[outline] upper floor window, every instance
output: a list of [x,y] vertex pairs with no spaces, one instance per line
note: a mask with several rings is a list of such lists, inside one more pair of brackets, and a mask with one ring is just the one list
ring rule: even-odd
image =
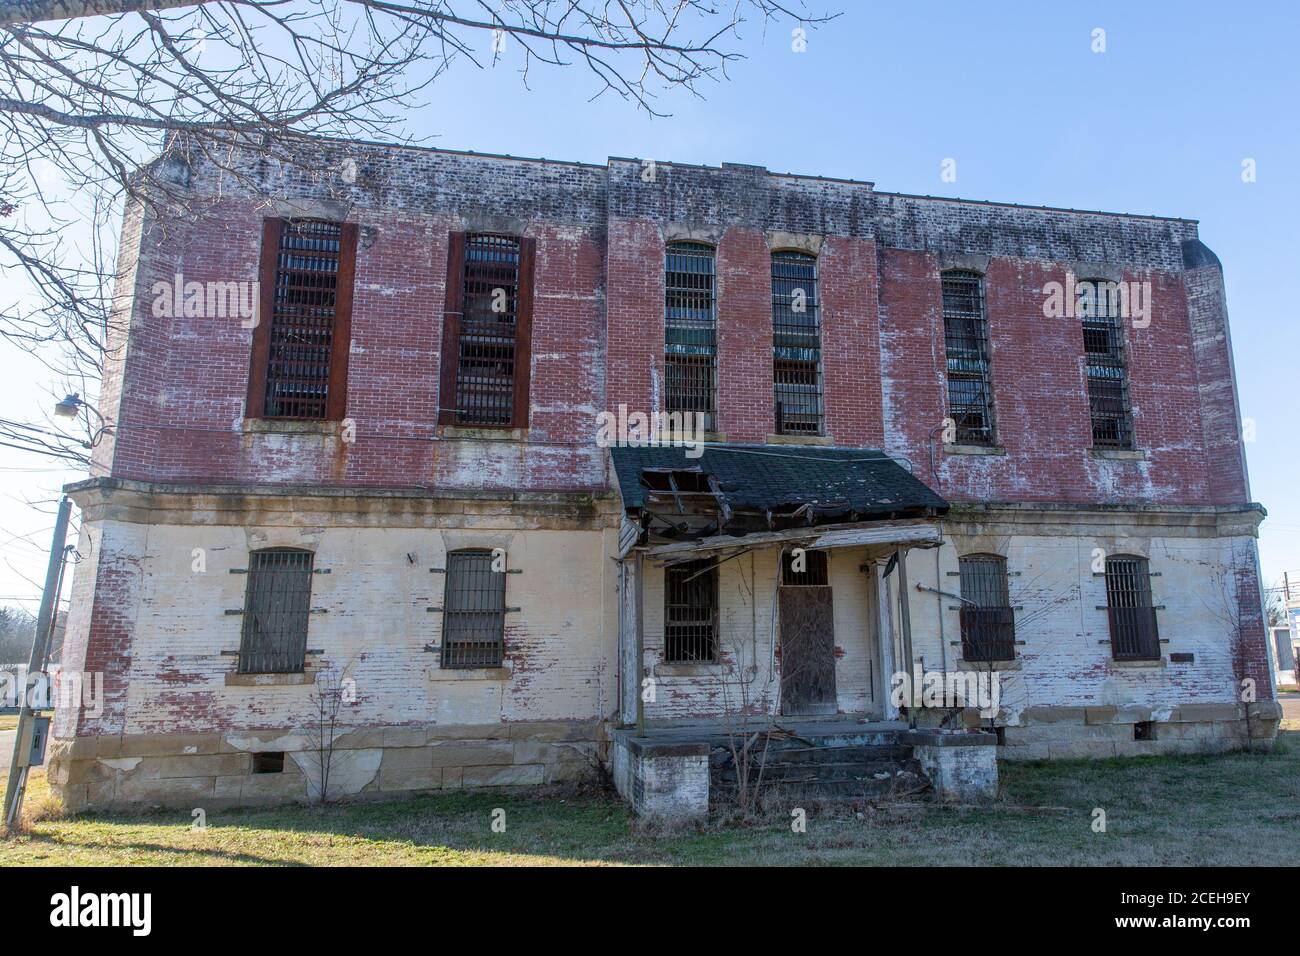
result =
[[959,558],[960,585],[963,602],[960,613],[962,652],[964,660],[985,662],[1013,660],[1015,656],[1015,637],[1014,612],[1009,599],[1008,575],[1005,558],[991,554],[973,554]]
[[1158,632],[1150,584],[1151,573],[1146,559],[1138,556],[1120,555],[1106,558],[1104,575],[1106,584],[1108,615],[1113,657],[1117,660],[1158,660],[1160,656]]
[[449,270],[444,335],[440,423],[482,427],[523,427],[527,425],[531,352],[532,277],[535,245],[533,240],[492,234],[452,233],[449,249]]
[[990,367],[990,347],[985,302],[983,277],[975,272],[952,271],[941,274],[948,394],[948,414],[955,427],[955,443],[993,445],[995,433]]
[[717,345],[716,334],[715,256],[713,247],[698,242],[675,242],[668,245],[666,252],[665,281],[665,411],[669,413],[693,412],[702,417],[704,430],[716,430]]
[[308,420],[341,419],[345,414],[347,373],[357,232],[356,224],[307,219],[265,219],[260,277],[261,289],[260,320],[255,328],[248,405],[248,417]]
[[803,252],[781,251],[772,254],[775,429],[779,435],[821,435],[823,428],[821,353],[816,258]]
[[304,670],[314,556],[312,552],[298,549],[276,548],[255,551],[250,554],[238,668],[240,673],[299,673]]
[[505,587],[506,573],[504,567],[497,566],[498,557],[490,550],[467,549],[448,553],[447,559],[443,623],[441,667],[446,668],[478,668],[501,667],[504,657]]
[[1133,434],[1124,348],[1124,333],[1121,318],[1122,313],[1117,283],[1104,280],[1084,280],[1078,285],[1078,310],[1082,323],[1093,446],[1098,447],[1129,449],[1133,448]]
[[718,565],[715,557],[668,566],[665,570],[665,663],[713,662],[717,660],[718,628]]

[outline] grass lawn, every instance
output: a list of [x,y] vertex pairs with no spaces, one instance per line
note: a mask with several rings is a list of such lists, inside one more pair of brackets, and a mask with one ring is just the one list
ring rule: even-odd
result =
[[[1274,753],[1002,765],[1003,795],[998,805],[966,810],[927,805],[865,811],[861,817],[846,809],[809,810],[806,833],[793,833],[786,817],[751,826],[711,825],[675,833],[644,832],[616,798],[571,792],[503,791],[444,794],[400,802],[211,812],[205,830],[192,830],[189,811],[41,820],[27,834],[0,842],[0,865],[508,865],[571,864],[1011,865],[1048,864],[1286,865],[1296,862],[1295,835],[1300,819],[1300,729],[1287,731]],[[48,799],[42,774],[33,780],[29,808]],[[1097,806],[1106,810],[1107,832],[1092,832],[1092,812]],[[505,809],[506,832],[491,831],[493,809]]]

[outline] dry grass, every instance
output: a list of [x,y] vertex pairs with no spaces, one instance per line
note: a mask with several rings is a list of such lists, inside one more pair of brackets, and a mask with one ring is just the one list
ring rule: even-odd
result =
[[[1213,756],[1003,765],[1003,799],[991,807],[957,809],[917,803],[857,813],[842,807],[808,807],[806,833],[792,833],[788,806],[746,826],[734,821],[672,831],[638,826],[621,803],[605,794],[559,790],[449,793],[402,802],[208,812],[206,830],[191,829],[191,811],[58,818],[41,775],[35,774],[27,808],[31,814],[28,832],[0,844],[0,865],[605,865],[638,864],[695,865],[1037,865],[1251,865],[1295,863],[1294,834],[1300,819],[1300,732],[1288,732],[1274,752]],[[1107,832],[1092,831],[1093,809],[1106,810]],[[492,831],[492,813],[505,809],[506,832]]]
[[18,719],[17,714],[0,714],[0,731],[6,731],[16,729]]

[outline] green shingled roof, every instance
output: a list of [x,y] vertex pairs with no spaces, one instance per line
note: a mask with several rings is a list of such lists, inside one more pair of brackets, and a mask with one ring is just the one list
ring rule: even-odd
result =
[[853,512],[865,518],[909,517],[947,512],[949,503],[896,461],[877,449],[828,448],[811,446],[782,446],[707,445],[701,458],[688,458],[684,447],[615,447],[610,450],[624,506],[629,509],[644,507],[646,489],[640,480],[643,469],[698,469],[715,477],[732,508],[777,511],[812,503],[818,512]]

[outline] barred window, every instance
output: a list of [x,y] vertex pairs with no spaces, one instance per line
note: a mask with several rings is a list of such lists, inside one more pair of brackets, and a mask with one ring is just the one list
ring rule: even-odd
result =
[[821,353],[816,258],[803,252],[781,251],[772,254],[775,426],[777,434],[794,435],[821,435],[823,428]]
[[718,592],[718,567],[716,559],[710,558],[670,566],[665,571],[665,661],[669,663],[694,662],[711,662],[717,660]]
[[1155,611],[1152,601],[1149,566],[1146,559],[1138,556],[1122,555],[1107,558],[1105,565],[1108,616],[1113,658],[1117,660],[1157,660],[1161,657]]
[[702,417],[705,430],[716,430],[716,383],[717,366],[715,278],[715,253],[711,246],[693,242],[669,243],[666,252],[665,281],[665,411],[669,413],[693,412]]
[[948,393],[948,414],[955,424],[955,442],[992,445],[995,433],[990,368],[990,350],[983,277],[974,272],[952,271],[941,275]]
[[304,670],[314,556],[312,552],[296,549],[265,549],[250,553],[238,668],[240,673],[300,673]]
[[1009,599],[1008,576],[1005,558],[991,554],[975,554],[961,557],[959,561],[960,584],[963,601],[960,613],[962,647],[964,660],[985,662],[1014,660],[1015,654],[1014,612]]
[[248,411],[250,417],[308,420],[339,419],[344,415],[353,277],[355,268],[356,225],[310,219],[269,219],[264,222],[261,275],[261,321],[254,330],[253,367],[250,376]]
[[1121,306],[1117,284],[1106,280],[1085,280],[1078,285],[1078,310],[1082,323],[1093,446],[1127,449],[1134,447],[1127,371],[1124,353],[1124,333],[1121,318]]
[[528,426],[533,285],[534,239],[491,234],[455,232],[449,236],[448,269],[440,391],[440,424],[478,427],[521,428]]
[[804,549],[802,555],[796,556],[793,548],[782,555],[782,578],[781,582],[783,586],[829,586],[827,555],[825,551]]
[[506,574],[504,568],[494,570],[492,550],[461,550],[448,553],[447,560],[443,623],[441,666],[448,669],[498,667],[502,666],[504,655],[505,587]]

